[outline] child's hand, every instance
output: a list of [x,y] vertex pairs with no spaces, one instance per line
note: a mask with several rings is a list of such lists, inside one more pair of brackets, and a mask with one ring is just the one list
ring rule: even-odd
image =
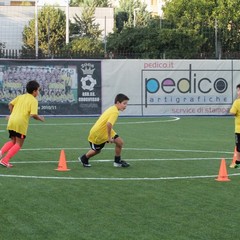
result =
[[40,117],[40,121],[44,122],[45,120],[44,116],[38,116]]
[[114,143],[115,140],[113,138],[109,138],[108,143]]
[[10,115],[9,115],[4,118],[7,120],[9,120]]

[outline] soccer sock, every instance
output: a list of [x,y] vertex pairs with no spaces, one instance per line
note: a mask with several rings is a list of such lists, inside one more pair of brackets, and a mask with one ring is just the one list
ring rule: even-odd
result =
[[19,144],[13,144],[15,145],[11,147],[13,148],[10,148],[6,155],[2,160],[3,161],[6,163],[10,162],[9,161],[21,148]]
[[89,158],[86,157],[86,154],[85,154],[81,157],[84,161],[88,161]]
[[7,142],[6,142],[1,149],[1,151],[2,155],[7,152],[7,151],[13,147],[14,143],[11,141]]
[[121,158],[121,156],[115,156],[115,162],[120,162]]

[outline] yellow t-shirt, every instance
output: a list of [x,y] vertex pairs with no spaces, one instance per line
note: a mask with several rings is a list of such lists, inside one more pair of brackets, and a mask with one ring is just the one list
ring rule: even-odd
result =
[[[91,129],[87,140],[95,144],[99,145],[108,141],[107,126],[107,122],[111,123],[113,127],[119,115],[119,111],[115,105],[114,105],[110,107],[105,111],[102,114]],[[116,132],[112,129],[111,133],[111,137],[114,137],[116,134]]]
[[29,123],[29,119],[31,114],[38,114],[38,102],[37,100],[32,94],[26,93],[27,94],[19,95],[9,103],[14,106],[11,114],[10,115],[7,127],[8,130],[12,130],[22,134],[26,135]]
[[230,113],[235,115],[235,133],[240,133],[240,99],[236,99],[233,103],[233,104],[230,110]]

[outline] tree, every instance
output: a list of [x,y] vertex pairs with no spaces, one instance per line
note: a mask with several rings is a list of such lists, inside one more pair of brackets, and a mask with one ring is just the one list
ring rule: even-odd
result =
[[109,1],[107,0],[71,0],[70,2],[70,6],[77,6],[81,7],[92,6],[94,5],[96,7],[109,7],[110,5]]
[[101,41],[97,40],[89,39],[91,38],[87,38],[83,37],[85,38],[77,39],[73,40],[71,43],[71,50],[75,52],[82,52],[80,53],[90,56],[103,56],[104,52],[103,47]]
[[[38,12],[38,39],[39,51],[45,54],[53,54],[54,52],[59,50],[65,46],[66,27],[65,13],[61,10],[59,8],[55,8],[51,6],[45,6]],[[29,21],[29,25],[24,27],[23,34],[23,51],[30,51],[35,49],[35,19]]]
[[193,0],[189,1],[181,0],[173,0],[171,1],[167,1],[163,9],[164,15],[164,19],[172,24],[174,28],[180,31],[186,30],[193,31],[202,39],[202,46],[200,52],[215,52],[214,39],[215,30],[214,27],[215,21],[213,16],[213,12],[216,5],[214,0]]
[[99,24],[95,23],[95,19],[94,15],[95,11],[95,6],[93,5],[89,7],[84,7],[80,18],[77,14],[74,18],[75,22],[70,24],[71,39],[72,39],[70,47],[75,51],[81,51],[94,53],[94,54],[103,52],[103,47],[102,43],[100,39],[102,31],[102,30],[99,29]]
[[216,6],[213,12],[213,18],[216,19],[216,22],[219,34],[219,37],[221,37],[222,48],[227,50],[228,51],[239,51],[240,49],[240,18],[239,5],[240,1],[238,0],[218,0],[220,1],[216,1]]
[[143,3],[139,0],[120,0],[119,5],[119,7],[117,8],[115,13],[116,17],[116,30],[117,32],[121,32],[124,27],[128,27],[139,26],[146,26],[148,23],[151,17],[150,13],[146,10],[147,5]]
[[146,27],[124,28],[121,33],[113,33],[109,35],[108,40],[108,52],[113,51],[115,55],[120,54],[124,54],[130,58],[149,58],[153,59],[160,58],[192,58],[196,56],[201,46],[202,42],[201,37],[192,30],[186,31],[181,31],[174,29],[160,29],[158,25],[151,25]]
[[76,14],[74,18],[75,22],[76,23],[71,23],[70,29],[73,36],[82,37],[87,37],[93,39],[97,39],[101,36],[102,30],[99,29],[99,24],[95,23],[95,19],[94,15],[95,11],[95,7],[93,6],[89,7],[84,7],[82,13],[81,17],[80,17]]
[[177,29],[185,28],[194,30],[199,32],[199,36],[204,36],[206,41],[202,46],[202,50],[204,50],[207,52],[214,52],[217,46],[218,48],[222,48],[224,52],[231,51],[236,51],[240,50],[240,12],[238,11],[239,5],[239,0],[193,0],[189,1],[183,0],[168,0],[165,5],[163,9],[164,13],[164,17],[175,25]]

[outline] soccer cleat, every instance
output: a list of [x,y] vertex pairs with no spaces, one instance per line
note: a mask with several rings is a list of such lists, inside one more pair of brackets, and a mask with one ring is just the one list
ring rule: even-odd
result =
[[88,161],[84,161],[82,157],[80,157],[78,158],[79,162],[81,162],[84,168],[85,167],[91,167],[91,164],[88,163]]
[[131,165],[126,162],[122,160],[118,161],[120,162],[115,162],[114,160],[114,165],[113,163],[114,167],[128,167]]
[[233,168],[238,169],[240,169],[240,164],[235,164]]
[[235,165],[235,163],[232,163],[228,166],[231,168],[235,168],[236,163]]
[[0,162],[0,166],[1,165],[7,168],[12,168],[13,166],[13,165],[9,163],[5,163],[2,159]]

